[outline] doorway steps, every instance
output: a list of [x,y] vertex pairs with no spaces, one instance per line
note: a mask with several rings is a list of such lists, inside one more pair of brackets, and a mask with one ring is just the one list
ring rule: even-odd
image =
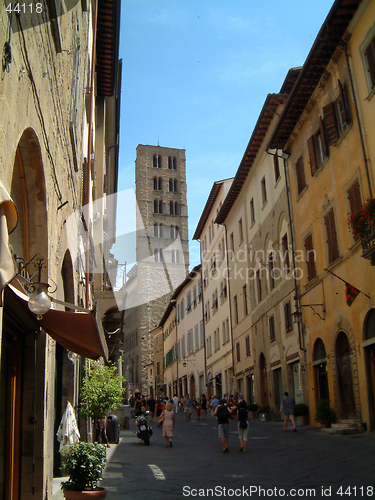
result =
[[362,422],[358,419],[342,419],[337,421],[337,423],[333,423],[330,428],[322,428],[321,431],[325,433],[332,434],[346,435],[351,434],[355,434],[363,432],[362,427]]

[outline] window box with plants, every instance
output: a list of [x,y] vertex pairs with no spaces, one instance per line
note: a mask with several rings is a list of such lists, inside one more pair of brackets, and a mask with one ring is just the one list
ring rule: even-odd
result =
[[106,446],[96,443],[79,442],[71,445],[61,453],[63,458],[62,467],[68,476],[68,481],[62,482],[61,486],[64,496],[68,500],[79,500],[92,498],[101,499],[106,496],[106,489],[98,486],[101,480],[101,475],[105,467],[106,459]]
[[296,426],[300,427],[306,425],[307,425],[308,420],[309,410],[308,406],[306,404],[300,403],[301,404],[296,404],[294,408],[295,420]]
[[258,408],[259,420],[262,422],[269,421],[270,407],[266,405]]
[[331,427],[332,423],[336,423],[337,417],[336,413],[330,406],[329,399],[321,399],[317,405],[316,411],[315,420],[320,423],[322,428]]
[[348,214],[348,224],[353,235],[356,240],[360,239],[362,244],[362,257],[370,260],[372,265],[375,265],[375,198],[369,198],[359,209],[355,210]]

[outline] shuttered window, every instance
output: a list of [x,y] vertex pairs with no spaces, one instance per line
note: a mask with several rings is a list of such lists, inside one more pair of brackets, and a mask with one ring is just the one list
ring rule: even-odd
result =
[[274,164],[275,182],[277,182],[280,176],[279,161],[279,160],[278,156],[274,155],[273,158]]
[[[358,180],[357,180],[348,191],[348,196],[350,207],[350,213],[353,214],[362,208],[362,202],[360,188]],[[359,235],[353,237],[356,239],[360,238],[359,237]]]
[[323,120],[320,116],[320,139],[322,151],[324,153],[324,157],[323,155],[322,160],[327,157],[329,156],[329,150],[326,139],[325,125]]
[[322,164],[324,160],[329,154],[329,149],[326,141],[325,134],[325,127],[322,118],[320,118],[320,127],[317,133],[309,138],[308,143],[308,147],[310,163],[311,175],[313,175],[316,171]]
[[246,355],[248,358],[251,354],[250,349],[250,338],[249,336],[250,335],[246,336],[245,341],[246,351]]
[[374,88],[375,86],[375,37],[373,37],[371,41],[367,47],[365,51],[365,55],[367,63],[367,69],[371,83],[372,88]]
[[297,162],[296,165],[296,172],[297,186],[297,190],[298,194],[300,194],[306,186],[305,177],[304,166],[303,161],[303,157],[301,156]]
[[305,248],[306,260],[307,270],[308,276],[307,274],[308,281],[311,281],[316,275],[315,258],[315,254],[313,246],[312,234],[309,234],[305,239],[304,244]]
[[344,131],[350,122],[351,121],[348,107],[348,103],[347,99],[344,85],[342,84],[340,80],[338,80],[338,84],[340,93],[340,98],[338,101],[339,105],[341,101],[341,106],[339,106],[339,112],[341,116],[341,121],[343,128]]
[[270,342],[274,342],[275,340],[275,326],[274,315],[271,315],[269,318],[269,326]]
[[351,120],[348,105],[345,89],[344,85],[338,79],[339,98],[335,101],[328,104],[323,108],[324,120],[327,142],[327,146],[334,145],[345,130],[346,130]]
[[332,145],[336,143],[339,137],[339,135],[336,123],[335,110],[334,104],[335,103],[331,102],[323,108],[324,119],[326,126],[328,145]]
[[290,302],[288,302],[284,304],[284,310],[285,326],[286,332],[288,332],[292,330],[293,328],[291,310],[291,306]]
[[311,136],[308,141],[308,148],[310,163],[311,175],[315,175],[314,174],[317,169],[317,164],[315,152],[314,137],[315,136]]
[[324,224],[325,222],[327,240],[328,250],[328,263],[330,264],[336,260],[339,256],[338,242],[335,222],[335,218],[333,209],[331,209],[324,218]]

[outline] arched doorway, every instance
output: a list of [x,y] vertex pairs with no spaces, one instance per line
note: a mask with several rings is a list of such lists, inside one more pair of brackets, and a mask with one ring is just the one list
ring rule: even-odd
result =
[[[72,404],[76,412],[76,416],[79,423],[78,406],[78,398],[79,382],[78,377],[80,361],[78,355],[73,355],[58,343],[56,341],[55,358],[55,380],[54,413],[55,417],[54,426],[54,435],[55,437],[68,401]],[[74,289],[73,266],[70,252],[66,250],[61,270],[61,279],[64,295],[64,302],[74,304]],[[54,440],[54,449],[53,472],[54,477],[60,477],[62,473],[61,468],[60,444],[56,438]],[[71,310],[66,308],[67,311]]]
[[261,353],[259,363],[261,379],[261,406],[269,406],[268,389],[267,376],[266,359],[263,353]]
[[365,353],[365,358],[367,375],[368,385],[369,415],[370,419],[370,430],[375,430],[375,309],[371,309],[366,318],[364,331]]
[[327,357],[325,347],[323,342],[321,338],[318,338],[315,342],[313,352],[313,361],[315,384],[317,389],[315,393],[317,401],[318,402],[322,399],[329,399],[328,375],[327,374]]
[[[31,476],[22,473],[28,466],[34,457],[43,457],[44,449],[51,445],[48,432],[44,432],[44,426],[46,410],[46,400],[44,390],[46,386],[46,338],[39,328],[18,312],[17,305],[10,305],[5,298],[1,344],[0,405],[2,409],[1,429],[6,439],[0,443],[0,467],[4,468],[0,473],[0,477],[5,477],[5,482],[1,486],[7,498],[18,498],[20,491],[30,490],[32,482],[36,496],[41,496],[43,489],[43,460],[37,460]],[[16,261],[26,263],[37,253],[44,256],[47,267],[45,271],[48,275],[48,235],[45,180],[40,146],[35,132],[30,128],[25,130],[18,144],[15,154],[10,195],[18,208],[19,224],[10,236],[9,242]],[[25,270],[34,275],[35,269],[29,267]],[[28,446],[20,446],[27,441]]]
[[340,331],[336,340],[336,355],[338,378],[340,397],[340,412],[342,418],[351,418],[356,417],[356,409],[353,386],[353,380],[351,362],[351,349],[347,335],[342,331]]

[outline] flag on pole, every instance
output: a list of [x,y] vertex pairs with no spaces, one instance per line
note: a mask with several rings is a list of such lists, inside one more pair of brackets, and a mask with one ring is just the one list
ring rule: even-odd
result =
[[357,296],[361,293],[360,290],[359,290],[350,284],[346,282],[345,281],[346,289],[346,302],[349,307],[351,306]]
[[330,270],[326,269],[328,272],[346,284],[346,302],[349,307],[351,306],[357,296],[361,293],[365,295],[366,297],[370,299],[369,295],[354,287],[354,286],[347,282],[342,278],[338,276]]

